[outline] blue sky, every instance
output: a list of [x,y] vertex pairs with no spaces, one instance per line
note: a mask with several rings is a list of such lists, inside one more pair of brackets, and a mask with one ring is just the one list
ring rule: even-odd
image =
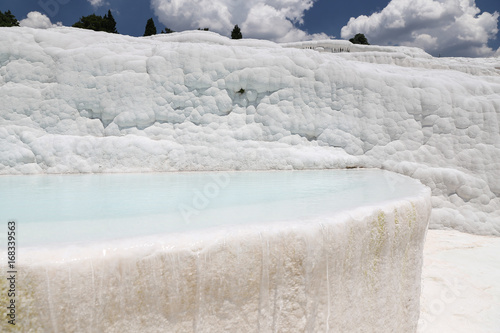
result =
[[[358,32],[364,33],[372,44],[417,46],[434,55],[451,56],[491,56],[500,48],[500,39],[498,32],[498,13],[500,9],[500,2],[496,0],[353,0],[346,1],[315,0],[151,0],[145,1],[125,0],[0,0],[0,11],[11,10],[18,20],[25,19],[29,12],[37,11],[47,16],[53,24],[59,22],[69,27],[81,17],[94,13],[104,15],[110,8],[117,22],[117,28],[120,33],[135,36],[142,36],[148,18],[153,17],[158,31],[166,26],[177,31],[207,27],[228,37],[234,24],[240,25],[244,37],[261,38],[280,42],[337,37],[348,39]],[[24,25],[31,26],[39,18],[33,18]]]

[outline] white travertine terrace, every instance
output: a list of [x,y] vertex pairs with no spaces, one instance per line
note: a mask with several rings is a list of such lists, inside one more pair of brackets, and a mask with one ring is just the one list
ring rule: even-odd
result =
[[[142,243],[114,243],[104,251],[102,247],[32,250],[20,273],[21,303],[26,327],[55,331],[104,330],[120,332],[154,329],[197,331],[222,331],[237,327],[265,331],[293,328],[313,332],[329,329],[413,332],[416,328],[423,242],[429,216],[431,228],[452,229],[486,235],[500,235],[500,59],[434,58],[416,48],[357,46],[335,40],[282,44],[256,40],[233,41],[210,32],[188,32],[139,38],[60,27],[52,29],[0,28],[0,174],[138,172],[201,170],[230,170],[317,169],[361,167],[382,168],[416,178],[433,190],[430,202],[425,191],[415,198],[337,215],[308,227],[299,223],[290,228],[252,227],[217,231],[204,237],[190,233],[179,237],[154,238]],[[144,271],[152,275],[144,281]]]
[[[150,332],[154,331],[175,332],[264,332],[291,331],[312,332],[416,332],[420,310],[422,252],[431,209],[430,190],[413,179],[394,174],[397,193],[404,187],[414,188],[413,194],[375,204],[365,204],[353,209],[303,220],[237,225],[107,241],[19,248],[17,312],[23,318],[18,323],[22,331],[65,332]],[[8,262],[4,251],[0,256],[1,263]],[[8,284],[2,278],[0,286],[3,291]],[[336,200],[343,200],[341,191]]]
[[320,52],[303,48],[324,49],[349,42],[317,41],[282,45],[260,40],[231,40],[211,32],[188,32],[139,38],[62,27],[44,30],[27,28],[0,28],[0,174],[129,172],[136,171],[308,169],[358,167],[377,167],[407,175],[420,180],[433,190],[431,228],[450,228],[478,234],[500,235],[500,63],[498,59],[433,58],[419,49],[369,46],[350,46],[350,52]]

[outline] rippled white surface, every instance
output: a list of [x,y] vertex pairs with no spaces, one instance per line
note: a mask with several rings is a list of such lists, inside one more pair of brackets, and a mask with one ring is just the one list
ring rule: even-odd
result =
[[[349,167],[382,168],[418,179],[433,190],[433,211],[430,224],[431,228],[451,228],[478,234],[500,235],[500,66],[497,59],[433,58],[418,48],[341,45],[336,41],[313,41],[286,45],[247,39],[235,41],[211,32],[190,31],[139,38],[66,27],[42,30],[20,27],[15,29],[0,28],[1,57],[0,84],[0,174],[110,173],[233,170],[340,169]],[[349,46],[351,52],[333,53],[298,48],[343,48]]]
[[0,190],[2,198],[0,205],[2,220],[14,220],[18,223],[19,245],[101,240],[190,230],[224,225],[310,219],[365,205],[376,205],[382,202],[414,195],[423,188],[420,183],[407,177],[376,169],[342,170],[259,172],[200,172],[145,174],[44,175],[0,177]]

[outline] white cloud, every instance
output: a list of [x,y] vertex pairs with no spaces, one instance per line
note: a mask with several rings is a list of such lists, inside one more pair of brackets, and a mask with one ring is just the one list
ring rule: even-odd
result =
[[294,23],[302,24],[305,11],[313,6],[313,0],[182,0],[151,0],[151,5],[160,22],[170,29],[178,31],[208,27],[212,31],[228,36],[236,23],[241,29],[244,38],[254,38],[267,39],[280,42],[322,38],[329,38],[324,34],[310,35],[294,26]]
[[32,11],[27,14],[27,18],[23,19],[19,23],[21,27],[27,27],[43,29],[49,28],[54,26],[46,15],[42,14],[41,13],[36,11]]
[[363,15],[356,18],[351,18],[347,24],[342,29],[341,38],[350,38],[357,33],[364,33],[371,44],[417,46],[434,55],[440,54],[444,56],[491,56],[496,52],[487,46],[488,39],[494,39],[498,32],[499,12],[491,13],[485,12],[481,13],[474,0],[393,0],[381,11],[368,16]]
[[95,8],[97,8],[104,5],[105,4],[107,3],[103,0],[88,0],[89,3]]

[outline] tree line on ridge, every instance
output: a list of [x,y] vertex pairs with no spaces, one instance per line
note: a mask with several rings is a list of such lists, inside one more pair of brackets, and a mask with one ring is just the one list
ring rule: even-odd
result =
[[[103,16],[93,14],[86,16],[82,16],[79,21],[73,24],[72,27],[94,30],[95,31],[102,31],[110,33],[118,33],[116,26],[116,22],[110,10],[108,10],[108,13]],[[0,27],[4,27],[19,26],[19,22],[9,10],[4,13],[0,10]],[[143,36],[149,36],[157,34],[157,30],[153,18],[147,20]],[[359,33],[349,40],[354,44],[363,44],[370,45],[364,35]],[[236,24],[231,33],[231,39],[241,39],[243,38],[241,30]],[[160,34],[169,33],[173,33],[174,31],[166,27]],[[209,28],[198,28],[198,30],[209,31]]]

